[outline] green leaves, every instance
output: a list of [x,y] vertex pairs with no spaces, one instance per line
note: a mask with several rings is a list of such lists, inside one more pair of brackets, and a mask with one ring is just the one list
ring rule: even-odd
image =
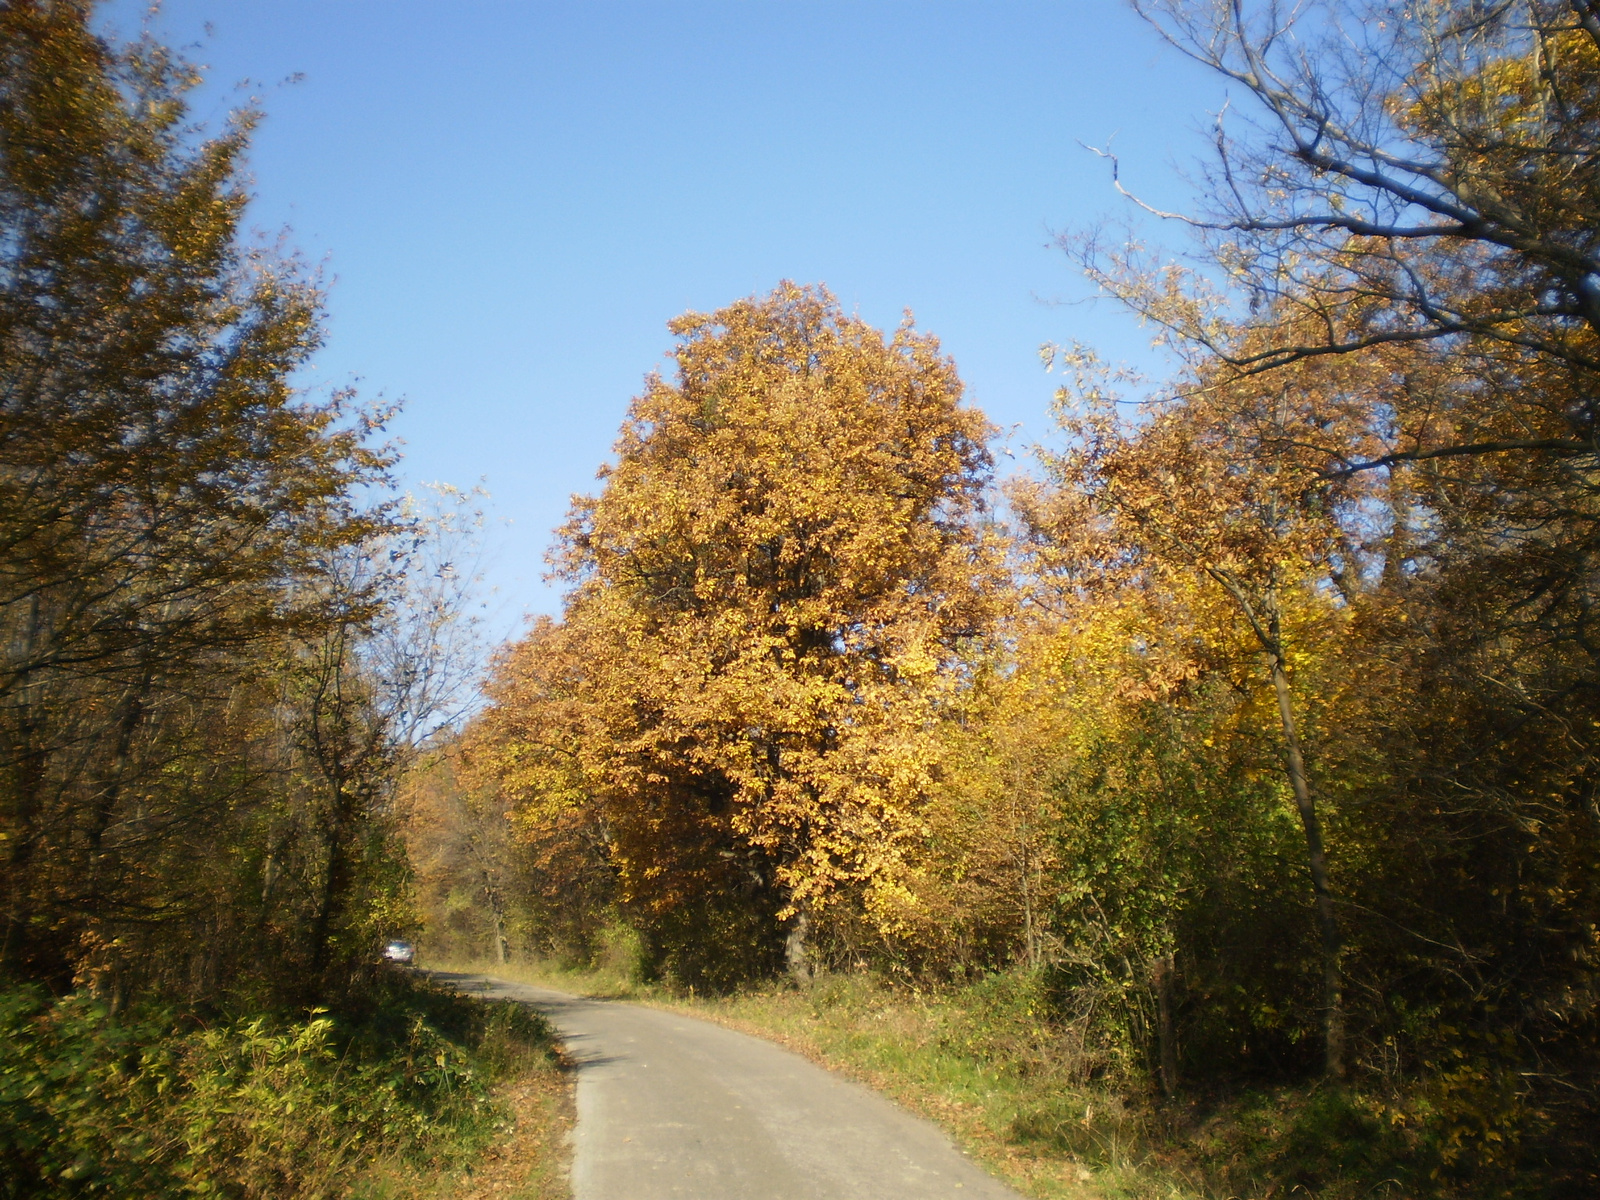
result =
[[497,1119],[486,1089],[495,1072],[522,1061],[509,1047],[546,1041],[549,1032],[518,1011],[489,1010],[458,1038],[447,1037],[403,996],[390,996],[385,1017],[402,1031],[395,1041],[366,1042],[322,1009],[297,1022],[254,1017],[205,1023],[158,1011],[116,1017],[84,996],[52,1001],[36,990],[0,990],[0,1156],[6,1163],[0,1194],[8,1200],[92,1195],[140,1200],[181,1196],[255,1198],[343,1196],[355,1171],[382,1152],[428,1162],[436,1153],[468,1153]]

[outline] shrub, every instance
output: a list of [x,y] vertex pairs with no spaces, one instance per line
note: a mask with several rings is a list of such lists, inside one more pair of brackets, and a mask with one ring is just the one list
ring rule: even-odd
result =
[[118,1016],[83,994],[54,1000],[35,989],[0,990],[0,1157],[8,1166],[0,1185],[3,1198],[109,1196],[138,1200],[169,1197],[310,1198],[340,1194],[360,1167],[381,1153],[432,1163],[464,1157],[490,1136],[497,1114],[487,1090],[492,1079],[526,1064],[550,1039],[541,1019],[515,1005],[472,1005],[429,988],[392,987],[364,1013],[335,1015],[319,1009],[294,1021],[259,1015],[206,1023],[191,1015],[153,1010]]

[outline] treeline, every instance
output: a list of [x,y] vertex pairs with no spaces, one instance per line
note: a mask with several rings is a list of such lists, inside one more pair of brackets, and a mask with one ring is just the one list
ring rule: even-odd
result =
[[0,610],[6,654],[0,684],[0,777],[4,782],[4,959],[11,971],[58,986],[85,980],[111,998],[139,992],[211,996],[235,987],[297,988],[308,1001],[336,994],[403,916],[404,857],[382,815],[398,760],[448,703],[449,644],[417,623],[441,624],[448,608],[427,517],[392,495],[390,453],[374,445],[380,414],[358,408],[348,393],[309,398],[290,384],[319,343],[320,294],[296,265],[242,246],[240,161],[255,114],[245,110],[213,139],[195,142],[184,124],[191,69],[149,42],[118,50],[93,37],[79,4],[20,4],[5,9],[0,109],[4,425],[0,429]]
[[530,951],[584,959],[619,918],[643,939],[646,970],[701,988],[867,967],[926,983],[1024,967],[1049,980],[1048,1023],[1088,1078],[1175,1098],[1320,1079],[1364,1138],[1392,1141],[1420,1167],[1407,1190],[1586,1194],[1593,1187],[1600,842],[1596,589],[1600,576],[1600,176],[1600,14],[1585,0],[1311,7],[1293,24],[1277,7],[1171,0],[1149,14],[1174,42],[1260,102],[1261,122],[1237,140],[1220,130],[1194,269],[1165,265],[1104,232],[1065,243],[1096,280],[1154,326],[1182,364],[1170,380],[1146,384],[1072,346],[1047,352],[1070,379],[1057,398],[1061,434],[1033,472],[994,488],[987,426],[934,340],[906,325],[887,336],[844,314],[825,290],[793,287],[676,322],[675,376],[646,381],[594,496],[578,499],[553,556],[567,605],[504,655],[456,765],[465,778],[430,794],[511,826],[470,878],[445,854],[438,898],[495,896],[499,940],[510,900]]
[[186,101],[196,72],[150,38],[123,46],[95,35],[89,2],[20,0],[0,6],[0,1032],[0,1195],[336,1195],[375,1153],[420,1153],[491,1121],[473,1049],[490,1035],[483,1017],[377,969],[384,940],[415,924],[395,810],[397,778],[428,732],[449,716],[464,676],[461,574],[447,559],[468,515],[455,496],[421,505],[395,495],[378,413],[346,394],[306,395],[293,382],[319,344],[322,298],[297,263],[244,243],[242,159],[257,112],[247,107],[209,137],[194,130]]

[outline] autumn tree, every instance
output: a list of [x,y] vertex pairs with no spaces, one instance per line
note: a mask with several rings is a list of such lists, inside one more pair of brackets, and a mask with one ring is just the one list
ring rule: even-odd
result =
[[[1457,996],[1487,995],[1486,963],[1507,963],[1494,920],[1444,917],[1489,895],[1521,895],[1518,927],[1547,929],[1554,964],[1574,927],[1506,877],[1499,863],[1517,860],[1519,877],[1559,877],[1573,900],[1591,889],[1545,856],[1570,839],[1585,840],[1590,754],[1570,739],[1570,714],[1592,711],[1598,658],[1592,631],[1597,515],[1594,403],[1597,335],[1594,149],[1600,25],[1588,0],[1442,0],[1420,5],[1334,1],[1309,5],[1161,0],[1138,6],[1181,51],[1228,79],[1240,101],[1220,117],[1196,212],[1168,216],[1194,234],[1199,269],[1185,270],[1093,236],[1067,240],[1097,282],[1161,328],[1190,371],[1168,394],[1182,420],[1229,444],[1227,478],[1275,474],[1292,480],[1293,509],[1317,517],[1330,540],[1300,568],[1323,573],[1375,668],[1349,715],[1383,751],[1354,772],[1375,797],[1349,809],[1368,816],[1393,804],[1391,832],[1356,836],[1403,839],[1438,871],[1428,896],[1390,880],[1381,900],[1342,898],[1350,922],[1361,902],[1389,914],[1403,895],[1413,949],[1452,947],[1429,971],[1462,980]],[[1181,458],[1169,465],[1179,491],[1192,487]],[[1461,847],[1494,843],[1500,856],[1467,855]],[[1552,838],[1515,840],[1531,821]],[[1466,927],[1487,939],[1468,951]],[[1396,814],[1431,793],[1408,820]]]
[[1583,3],[1217,4],[1177,1],[1143,6],[1181,48],[1228,77],[1246,103],[1221,119],[1200,211],[1178,218],[1195,235],[1196,269],[1156,262],[1138,247],[1088,236],[1069,243],[1098,282],[1158,327],[1185,364],[1140,425],[1106,438],[1094,427],[1076,450],[1098,460],[1089,491],[1135,521],[1141,542],[1209,577],[1243,609],[1266,597],[1230,567],[1219,579],[1207,541],[1266,532],[1257,498],[1272,496],[1279,520],[1253,575],[1329,602],[1337,649],[1296,659],[1294,636],[1282,643],[1291,700],[1325,711],[1304,748],[1317,815],[1334,821],[1328,876],[1350,1025],[1345,1064],[1354,1078],[1451,1092],[1451,1161],[1503,1172],[1523,1154],[1553,1178],[1593,1178],[1581,1131],[1596,1102],[1592,869],[1594,752],[1574,731],[1596,713],[1594,375],[1592,170],[1595,48],[1591,7]]
[[[1100,575],[1095,590],[1103,590],[1106,577],[1122,576],[1147,588],[1176,571],[1212,586],[1235,608],[1262,659],[1278,715],[1282,766],[1303,831],[1306,863],[1322,948],[1322,1014],[1325,1072],[1339,1078],[1346,1068],[1343,943],[1330,874],[1324,826],[1305,753],[1291,664],[1305,655],[1293,644],[1287,613],[1295,594],[1324,577],[1337,543],[1326,484],[1294,457],[1269,458],[1249,436],[1261,422],[1294,420],[1274,391],[1248,398],[1229,393],[1219,402],[1220,385],[1192,387],[1182,400],[1153,401],[1140,422],[1126,422],[1096,360],[1079,349],[1062,355],[1075,370],[1076,383],[1063,389],[1057,399],[1070,442],[1066,453],[1044,455],[1048,474],[1067,499],[1066,520],[1036,500],[1029,510],[1037,534],[1058,544],[1087,541],[1079,525],[1095,522],[1104,545],[1088,552]],[[1238,419],[1240,411],[1254,412],[1257,422]],[[1324,429],[1327,423],[1305,422],[1308,429]]]
[[1308,443],[1286,443],[1270,425],[1261,430],[1265,455],[1309,453],[1329,480],[1425,464],[1440,500],[1462,517],[1472,510],[1498,526],[1497,566],[1485,575],[1518,580],[1539,624],[1561,628],[1576,648],[1587,646],[1588,579],[1596,556],[1596,373],[1600,368],[1600,223],[1593,159],[1600,105],[1600,21],[1591,0],[1437,0],[1419,5],[1339,0],[1305,6],[1201,0],[1155,0],[1139,7],[1178,48],[1237,85],[1250,105],[1219,120],[1200,210],[1176,218],[1198,238],[1200,273],[1158,266],[1136,248],[1068,239],[1094,279],[1167,332],[1174,349],[1210,362],[1210,376],[1258,374],[1312,358],[1380,356],[1390,377],[1365,396],[1367,437],[1344,443],[1312,433]]
[[[608,735],[603,712],[585,703],[586,662],[581,643],[562,623],[541,617],[524,638],[504,649],[485,680],[486,707],[465,729],[459,743],[459,784],[482,807],[496,806],[506,820],[519,860],[516,901],[527,917],[526,943],[536,954],[574,962],[590,961],[600,949],[600,937],[616,915],[619,880],[611,825],[590,776],[594,764],[586,749]],[[678,848],[664,840],[655,853],[659,864],[681,863]]]
[[470,789],[461,779],[459,746],[451,738],[429,748],[406,773],[400,793],[404,831],[429,953],[452,959],[482,956],[485,946],[497,964],[505,964],[512,955],[512,922],[520,906],[515,895],[521,877],[501,794],[497,789]]
[[[1106,1070],[1137,1085],[1152,1077],[1169,1098],[1187,1081],[1204,1086],[1230,1074],[1296,1072],[1323,1058],[1326,1024],[1324,967],[1312,890],[1307,885],[1305,834],[1284,768],[1281,721],[1256,636],[1234,601],[1209,578],[1179,562],[1144,557],[1095,574],[1022,650],[1015,673],[1018,695],[1056,734],[1029,756],[1050,752],[1049,861],[1040,881],[1048,936],[1047,975],[1059,989],[1059,1019],[1086,1075]],[[1295,645],[1295,700],[1301,731],[1316,737],[1329,663],[1324,606],[1297,588],[1283,595],[1285,623]],[[1082,539],[1070,552],[1104,562]],[[1053,538],[1038,549],[1052,556],[1066,548]]]
[[961,384],[934,339],[905,324],[889,337],[843,313],[827,291],[783,284],[772,295],[677,319],[676,378],[652,378],[632,405],[599,495],[577,500],[556,556],[558,572],[572,587],[561,626],[512,655],[558,656],[559,687],[526,711],[507,693],[502,754],[513,758],[552,744],[579,766],[574,780],[601,813],[625,900],[669,925],[698,906],[712,905],[727,939],[748,938],[756,956],[771,955],[781,926],[784,962],[797,977],[809,974],[813,922],[841,898],[890,923],[901,894],[897,880],[940,754],[936,732],[954,680],[949,669],[961,641],[983,633],[993,612],[996,563],[983,530],[988,424],[961,402]]
[[905,966],[929,975],[1005,969],[1019,962],[1037,970],[1051,959],[1055,946],[1049,919],[1055,896],[1049,879],[1060,862],[1055,788],[1068,721],[1049,673],[1026,670],[1042,634],[1037,626],[1013,620],[964,669],[972,678],[958,721],[946,733],[940,784],[923,818],[928,833],[916,856],[909,887],[916,901],[905,906],[898,938],[888,944]]
[[419,565],[419,525],[383,496],[391,457],[370,443],[378,420],[341,394],[317,399],[295,391],[290,378],[319,344],[320,293],[296,265],[244,246],[242,160],[257,113],[247,107],[209,138],[191,128],[185,95],[199,76],[152,40],[120,47],[92,33],[89,4],[27,0],[0,10],[0,660],[0,953],[7,971],[64,982],[73,978],[211,992],[270,957],[297,968],[326,964],[325,946],[350,904],[349,874],[301,805],[308,779],[319,774],[342,804],[380,794],[420,688],[416,667],[381,651],[402,618],[408,568]]
[[408,912],[372,912],[380,891],[399,892],[395,882],[374,889],[379,877],[404,872],[397,822],[398,782],[426,755],[430,738],[447,736],[471,705],[482,657],[472,610],[481,515],[475,508],[476,495],[441,486],[420,498],[408,495],[394,508],[385,531],[320,559],[318,575],[300,581],[306,603],[316,603],[317,621],[296,632],[277,676],[284,729],[302,830],[315,847],[305,885],[314,897],[309,935],[311,970],[315,978],[369,953],[372,942],[411,922]]

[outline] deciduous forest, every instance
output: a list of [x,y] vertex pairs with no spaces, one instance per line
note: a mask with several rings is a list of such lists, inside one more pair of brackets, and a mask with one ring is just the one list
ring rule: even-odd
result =
[[198,81],[191,67],[153,41],[113,46],[90,33],[88,4],[23,1],[0,10],[0,758],[0,1196],[343,1195],[356,1170],[382,1154],[422,1160],[489,1135],[484,1081],[543,1044],[532,1017],[474,1009],[375,967],[382,939],[409,925],[408,868],[393,814],[396,780],[425,736],[461,704],[470,626],[448,552],[472,513],[463,495],[418,502],[393,493],[381,413],[344,394],[306,396],[290,380],[320,342],[321,293],[299,264],[246,244],[240,162],[257,114],[246,108],[211,138],[194,137],[184,96]]
[[[6,1160],[29,1164],[0,1194],[137,1194],[77,1163],[163,1163],[178,1189],[269,1196],[324,1183],[233,1177],[193,1147],[208,1136],[266,1145],[205,1091],[247,1085],[250,1038],[346,1047],[390,1091],[384,1116],[352,1107],[342,1127],[411,1154],[474,1093],[438,1081],[538,1041],[538,1031],[493,1028],[371,966],[383,937],[414,930],[433,956],[590,965],[626,941],[638,977],[704,995],[856,977],[938,1006],[986,986],[1037,1050],[1018,1068],[1140,1114],[1140,1136],[1191,1163],[1194,1194],[1586,1197],[1600,1188],[1600,373],[1600,7],[1591,0],[1432,0],[1419,4],[1137,0],[1169,44],[1227,78],[1238,109],[1218,121],[1193,212],[1167,215],[1126,194],[1129,222],[1067,233],[1060,250],[1157,337],[1174,369],[1151,379],[1068,340],[1041,353],[1058,377],[1053,434],[1018,470],[997,471],[994,432],[936,339],[911,321],[883,331],[846,312],[823,285],[791,285],[671,322],[671,372],[645,379],[592,494],[575,498],[549,558],[566,604],[496,654],[474,699],[467,497],[414,501],[393,492],[380,412],[290,386],[318,337],[318,287],[296,263],[243,248],[237,166],[255,114],[200,142],[183,125],[189,68],[155,44],[110,47],[87,34],[82,6],[10,3],[0,18],[0,489],[0,849],[4,908]],[[1016,1135],[1089,1156],[1070,1129],[1018,1119]],[[169,1140],[85,1112],[162,1110]],[[322,1060],[273,1051],[312,1088]],[[164,1052],[126,1067],[135,1028]],[[1183,236],[1183,255],[1140,238]]]

